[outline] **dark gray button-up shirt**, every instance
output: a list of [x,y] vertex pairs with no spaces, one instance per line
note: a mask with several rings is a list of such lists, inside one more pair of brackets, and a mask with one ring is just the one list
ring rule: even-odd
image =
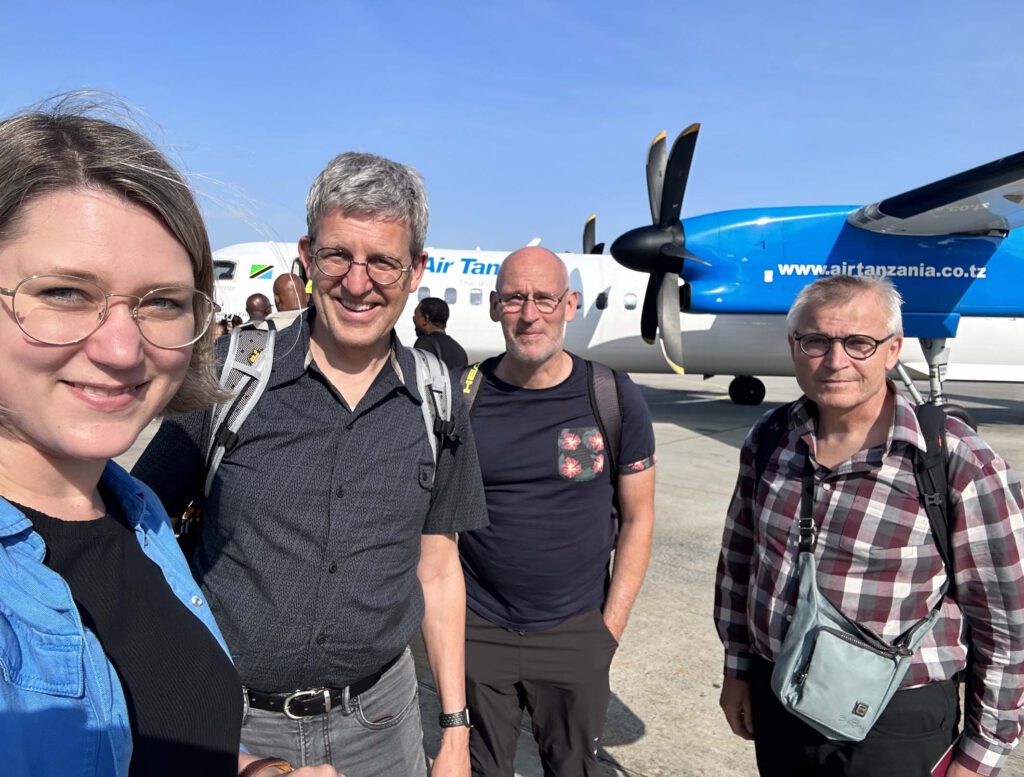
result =
[[[487,516],[476,452],[466,411],[458,392],[453,392],[453,418],[460,443],[443,447],[436,473],[422,413],[412,353],[394,340],[393,356],[353,411],[312,361],[308,362],[309,321],[278,334],[271,378],[263,397],[240,429],[238,445],[224,457],[204,506],[204,525],[192,568],[215,613],[244,684],[270,693],[322,686],[342,687],[375,671],[405,648],[419,626],[424,611],[422,590],[416,575],[422,534],[463,532],[486,525]],[[178,514],[202,491],[207,411],[166,420],[132,472],[156,491],[171,515]]]

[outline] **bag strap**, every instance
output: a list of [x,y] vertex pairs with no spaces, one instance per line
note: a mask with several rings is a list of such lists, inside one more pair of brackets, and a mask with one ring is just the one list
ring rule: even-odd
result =
[[225,454],[234,448],[238,441],[238,431],[259,400],[269,381],[272,370],[274,349],[277,332],[275,322],[266,319],[267,329],[250,326],[236,327],[231,333],[228,352],[220,377],[220,385],[231,393],[233,398],[214,407],[211,418],[206,448],[206,476],[203,493],[204,498],[209,495],[216,472]]
[[484,373],[492,372],[500,357],[490,357],[481,362],[477,362],[469,366],[462,380],[462,391],[469,414],[472,416],[479,398],[480,388],[483,382]]
[[453,441],[458,438],[454,433],[455,426],[452,417],[451,381],[447,367],[434,353],[413,347],[412,351],[415,359],[417,387],[421,396],[421,407],[435,465],[435,473],[441,449],[447,441]]
[[796,402],[791,402],[774,409],[759,429],[754,454],[755,478],[755,489],[762,478],[772,455],[778,447],[788,424],[789,414]]
[[953,583],[951,528],[949,521],[949,497],[945,425],[946,415],[942,408],[930,403],[923,403],[916,407],[915,412],[926,442],[927,450],[923,455],[916,447],[914,453],[915,474],[922,504],[928,516],[933,535],[940,555],[946,568],[950,590]]
[[619,385],[614,370],[602,363],[586,360],[588,387],[592,410],[605,443],[605,450],[608,460],[613,486],[618,484],[618,467],[620,460],[623,417],[622,403]]

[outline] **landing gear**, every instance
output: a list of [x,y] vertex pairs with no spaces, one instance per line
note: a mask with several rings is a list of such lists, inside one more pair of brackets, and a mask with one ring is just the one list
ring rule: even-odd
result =
[[761,380],[751,376],[736,376],[729,384],[728,393],[733,402],[740,405],[759,405],[763,400],[767,391],[764,384]]
[[[949,349],[944,338],[919,338],[920,345],[929,369],[929,397],[928,401],[942,408],[946,414],[959,419],[976,431],[978,425],[965,407],[949,403],[942,390],[942,383],[945,377],[949,356]],[[922,404],[925,400],[914,384],[902,363],[897,363],[896,370],[916,404]]]

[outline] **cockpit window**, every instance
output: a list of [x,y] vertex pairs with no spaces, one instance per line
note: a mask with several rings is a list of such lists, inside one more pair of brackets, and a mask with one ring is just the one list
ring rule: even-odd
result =
[[220,260],[214,260],[214,280],[233,280],[235,272],[236,264],[234,261]]

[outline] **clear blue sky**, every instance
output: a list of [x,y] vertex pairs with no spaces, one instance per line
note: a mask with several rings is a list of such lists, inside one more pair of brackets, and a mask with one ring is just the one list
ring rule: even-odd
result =
[[864,204],[1024,149],[1024,104],[1020,95],[1023,4],[1012,2],[788,2],[438,2],[109,2],[0,2],[0,115],[8,115],[58,91],[87,87],[114,92],[145,113],[155,138],[196,178],[215,248],[245,240],[295,240],[305,230],[303,199],[310,183],[329,158],[342,150],[370,150],[414,165],[424,174],[431,197],[431,246],[512,249],[539,235],[549,248],[577,250],[585,216],[597,212],[599,239],[607,240],[649,219],[643,168],[648,142],[662,128],[673,136],[694,120],[704,124],[682,214],[767,205]]

